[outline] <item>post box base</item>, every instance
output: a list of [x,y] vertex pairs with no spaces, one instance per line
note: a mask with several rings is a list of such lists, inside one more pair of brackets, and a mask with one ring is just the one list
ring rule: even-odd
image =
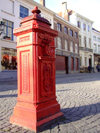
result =
[[36,123],[33,121],[35,120],[31,121],[25,121],[16,117],[11,117],[10,122],[11,123],[15,125],[22,126],[26,129],[29,129],[35,131],[35,132],[38,131],[38,127],[39,127],[44,124],[57,118],[63,116],[63,114],[64,113],[60,112],[58,113],[57,113],[51,116],[39,121]]
[[[10,119],[10,123],[17,125],[22,126],[25,128],[26,128],[36,131],[34,132],[38,131],[38,127],[39,127],[44,124],[63,115],[63,114],[64,113],[60,112],[60,108],[59,104],[56,103],[55,105],[48,107],[44,108],[44,109],[40,107],[39,106],[39,110],[37,110],[33,105],[33,108],[27,108],[18,106],[18,104],[15,106],[13,114]],[[52,112],[51,114],[48,112]]]

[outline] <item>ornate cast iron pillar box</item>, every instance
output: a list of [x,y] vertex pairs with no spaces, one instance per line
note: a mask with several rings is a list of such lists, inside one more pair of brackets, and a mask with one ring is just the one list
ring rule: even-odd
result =
[[35,7],[33,11],[32,10],[33,15],[25,18],[21,21],[21,27],[18,27],[20,28],[14,30],[14,35],[17,36],[17,49],[18,69],[18,94],[17,103],[14,109],[13,115],[11,116],[10,121],[11,123],[23,126],[31,129],[37,132],[37,128],[41,125],[45,123],[58,117],[64,115],[60,111],[60,106],[56,100],[55,85],[55,54],[54,37],[56,37],[58,33],[54,30],[50,28],[50,23],[45,19],[40,16],[40,10],[38,10],[38,7]]

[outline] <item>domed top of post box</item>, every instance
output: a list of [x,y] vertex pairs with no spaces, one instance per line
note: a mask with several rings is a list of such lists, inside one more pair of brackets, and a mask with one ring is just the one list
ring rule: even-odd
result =
[[41,16],[40,14],[41,12],[36,5],[32,11],[33,15],[26,17],[23,19],[22,18],[21,24],[22,24],[31,20],[35,20],[48,24],[50,26],[51,26],[50,22],[46,19],[42,17]]

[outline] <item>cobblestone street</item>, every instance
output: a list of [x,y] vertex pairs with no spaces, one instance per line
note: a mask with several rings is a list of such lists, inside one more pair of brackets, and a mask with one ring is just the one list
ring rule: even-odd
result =
[[[61,106],[61,110],[64,114],[64,117],[56,120],[51,123],[44,125],[40,131],[40,132],[45,133],[100,133],[100,73],[82,73],[84,74],[79,73],[79,74],[60,75],[56,75],[56,89],[57,99],[59,103]],[[17,92],[16,73],[17,72],[13,72],[12,77],[8,76],[9,77],[5,79],[4,75],[2,80],[2,78],[0,78],[0,133],[33,133],[32,131],[13,125],[9,123],[9,119],[13,111],[13,109],[16,103]],[[0,77],[2,77],[2,75],[0,72]]]

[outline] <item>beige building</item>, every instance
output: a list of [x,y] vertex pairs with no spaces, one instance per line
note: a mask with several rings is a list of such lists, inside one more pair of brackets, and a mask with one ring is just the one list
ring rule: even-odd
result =
[[98,64],[99,66],[100,64],[100,31],[96,30],[97,29],[92,28],[93,42],[93,47],[94,59],[94,63],[95,71]]
[[75,25],[79,28],[80,28],[79,37],[79,46],[80,62],[80,68],[87,68],[89,66],[94,67],[94,62],[93,47],[92,32],[92,27],[93,21],[92,21],[89,19],[75,12],[71,12],[73,13],[69,16],[69,21]]
[[3,26],[3,30],[4,31],[0,30],[0,71],[5,70],[9,70],[16,69],[17,59],[16,54],[16,39],[13,35],[13,29],[19,27],[20,25],[21,19],[27,16],[32,14],[31,12],[34,7],[34,6],[38,6],[38,7],[41,11],[41,16],[42,16],[49,20],[51,24],[51,28],[54,28],[53,15],[55,13],[45,7],[42,6],[45,6],[45,2],[44,0],[40,0],[40,4],[32,0],[1,0],[0,3],[0,28],[1,30]]

